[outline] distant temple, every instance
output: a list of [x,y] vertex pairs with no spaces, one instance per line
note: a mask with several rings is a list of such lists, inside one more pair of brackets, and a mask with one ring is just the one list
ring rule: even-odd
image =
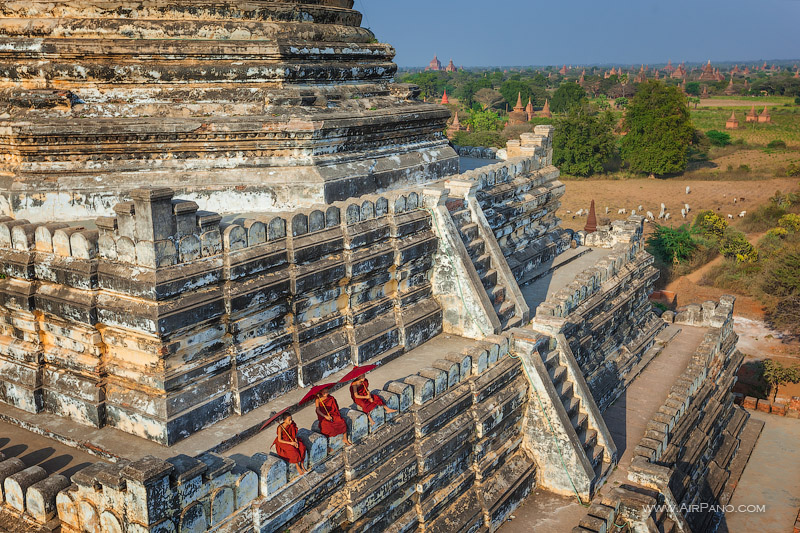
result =
[[429,66],[424,70],[433,71],[441,71],[442,69],[442,65],[437,56],[435,55],[434,57],[429,64]]
[[513,110],[509,114],[509,118],[508,125],[512,125],[523,124],[528,121],[528,115],[525,108],[522,103],[521,92],[518,95],[518,100]]
[[758,117],[758,122],[761,123],[771,123],[771,117],[768,110],[767,106],[765,105],[764,109],[760,115]]
[[442,106],[443,105],[449,104],[449,99],[447,94],[446,89],[445,89],[441,102]]
[[699,79],[702,81],[707,81],[716,80],[716,73],[709,60],[707,64],[703,68],[702,72]]
[[724,92],[725,95],[731,96],[736,94],[736,90],[734,86],[734,83],[733,76],[731,76],[730,81],[727,87]]
[[674,79],[681,79],[686,77],[687,73],[684,62],[682,63],[671,73],[671,77]]
[[566,76],[568,71],[567,66],[565,65],[563,65],[559,72],[562,76]]
[[453,121],[447,128],[447,136],[452,139],[457,132],[466,130],[460,121],[458,115],[458,111],[456,111]]
[[457,68],[454,64],[452,58],[451,58],[446,68],[444,69],[448,72],[457,72],[458,69]]
[[732,130],[738,129],[739,126],[739,122],[736,116],[735,111],[733,111],[731,116],[729,118],[726,123],[726,129],[734,129]]
[[533,107],[531,98],[529,98],[529,101],[525,109],[529,122],[535,116],[535,112]]
[[754,122],[758,122],[758,115],[755,108],[754,104],[751,109],[746,115],[746,121],[747,123]]
[[547,118],[552,118],[552,114],[550,110],[549,101],[547,98],[546,101],[542,110],[539,115],[540,117]]

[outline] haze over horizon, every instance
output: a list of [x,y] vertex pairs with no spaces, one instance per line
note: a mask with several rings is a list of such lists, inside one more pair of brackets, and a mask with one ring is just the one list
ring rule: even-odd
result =
[[401,67],[424,67],[436,54],[445,65],[451,57],[457,65],[466,67],[489,66],[587,64],[659,64],[670,60],[676,62],[791,60],[800,56],[800,32],[796,28],[800,15],[800,0],[761,0],[757,6],[743,0],[676,0],[667,6],[651,1],[622,0],[613,6],[582,0],[570,3],[535,3],[530,0],[502,0],[489,4],[473,0],[405,0],[399,8],[398,3],[385,0],[356,0],[355,7],[364,14],[363,26],[369,27],[380,41],[393,45],[397,51],[396,63]]

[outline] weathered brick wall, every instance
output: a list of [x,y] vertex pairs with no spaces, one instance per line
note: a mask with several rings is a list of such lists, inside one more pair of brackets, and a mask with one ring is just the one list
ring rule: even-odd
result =
[[346,417],[353,446],[341,448],[341,436],[330,440],[313,430],[301,429],[300,436],[307,446],[309,465],[314,469],[302,477],[276,455],[222,457],[207,453],[194,458],[180,456],[164,461],[149,457],[133,463],[98,464],[73,477],[73,484],[58,495],[58,510],[64,532],[77,532],[90,525],[102,524],[110,531],[203,531],[218,527],[225,531],[369,531],[373,530],[406,531],[418,528],[440,532],[484,528],[494,532],[535,485],[536,467],[520,444],[529,388],[519,361],[510,354],[508,337],[492,337],[460,353],[451,353],[412,376],[387,383],[383,391],[374,391],[399,413],[386,415],[380,406],[371,413],[377,424],[370,427],[363,412],[350,408]]
[[386,361],[440,333],[442,316],[428,280],[437,246],[429,214],[421,208],[419,192],[367,197],[318,209],[222,222],[218,214],[200,211],[194,202],[174,200],[170,189],[134,190],[133,201],[116,205],[117,217],[100,217],[95,230],[58,224],[33,225],[22,219],[0,222],[0,254],[6,277],[0,285],[0,374],[3,378],[0,399],[31,412],[50,411],[96,427],[106,424],[168,445],[235,412],[244,413],[296,387],[315,382],[351,364]]

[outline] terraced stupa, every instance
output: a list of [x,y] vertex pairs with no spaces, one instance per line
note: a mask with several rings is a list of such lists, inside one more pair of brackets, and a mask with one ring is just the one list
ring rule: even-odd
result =
[[416,88],[394,83],[393,47],[376,41],[349,0],[281,1],[112,1],[45,2],[35,1],[4,2],[0,7],[0,181],[0,214],[37,219],[52,217],[79,219],[112,213],[113,206],[130,188],[145,185],[174,187],[183,198],[203,201],[204,208],[224,212],[287,208],[335,201],[457,172],[456,156],[441,133],[449,116],[445,109],[415,102]]

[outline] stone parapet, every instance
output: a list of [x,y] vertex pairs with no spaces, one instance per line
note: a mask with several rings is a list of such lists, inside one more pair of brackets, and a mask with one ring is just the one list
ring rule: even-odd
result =
[[438,246],[430,214],[421,207],[421,191],[408,190],[284,214],[258,215],[223,222],[219,215],[199,210],[195,202],[174,199],[171,189],[150,188],[133,191],[132,200],[115,206],[116,217],[100,217],[96,230],[12,220],[0,222],[0,252],[6,277],[2,282],[0,373],[3,377],[1,400],[32,412],[47,410],[98,427],[106,424],[168,445],[233,413],[243,414],[294,388],[314,383],[349,365],[387,361],[435,336],[442,330],[442,313],[429,280]]
[[209,453],[197,457],[177,456],[165,461],[149,457],[130,463],[92,465],[73,477],[72,485],[58,494],[58,512],[64,532],[83,532],[86,524],[96,523],[111,531],[277,531],[294,530],[329,531],[344,525],[354,530],[422,527],[435,530],[457,530],[479,526],[495,532],[536,484],[536,467],[521,443],[528,389],[519,360],[513,357],[509,337],[492,337],[404,379],[387,383],[383,391],[375,391],[400,410],[388,424],[367,425],[362,432],[356,420],[367,417],[355,408],[347,412],[348,430],[354,446],[331,449],[326,436],[301,428],[300,435],[307,447],[310,472],[300,477],[280,458],[272,454],[225,457]]

